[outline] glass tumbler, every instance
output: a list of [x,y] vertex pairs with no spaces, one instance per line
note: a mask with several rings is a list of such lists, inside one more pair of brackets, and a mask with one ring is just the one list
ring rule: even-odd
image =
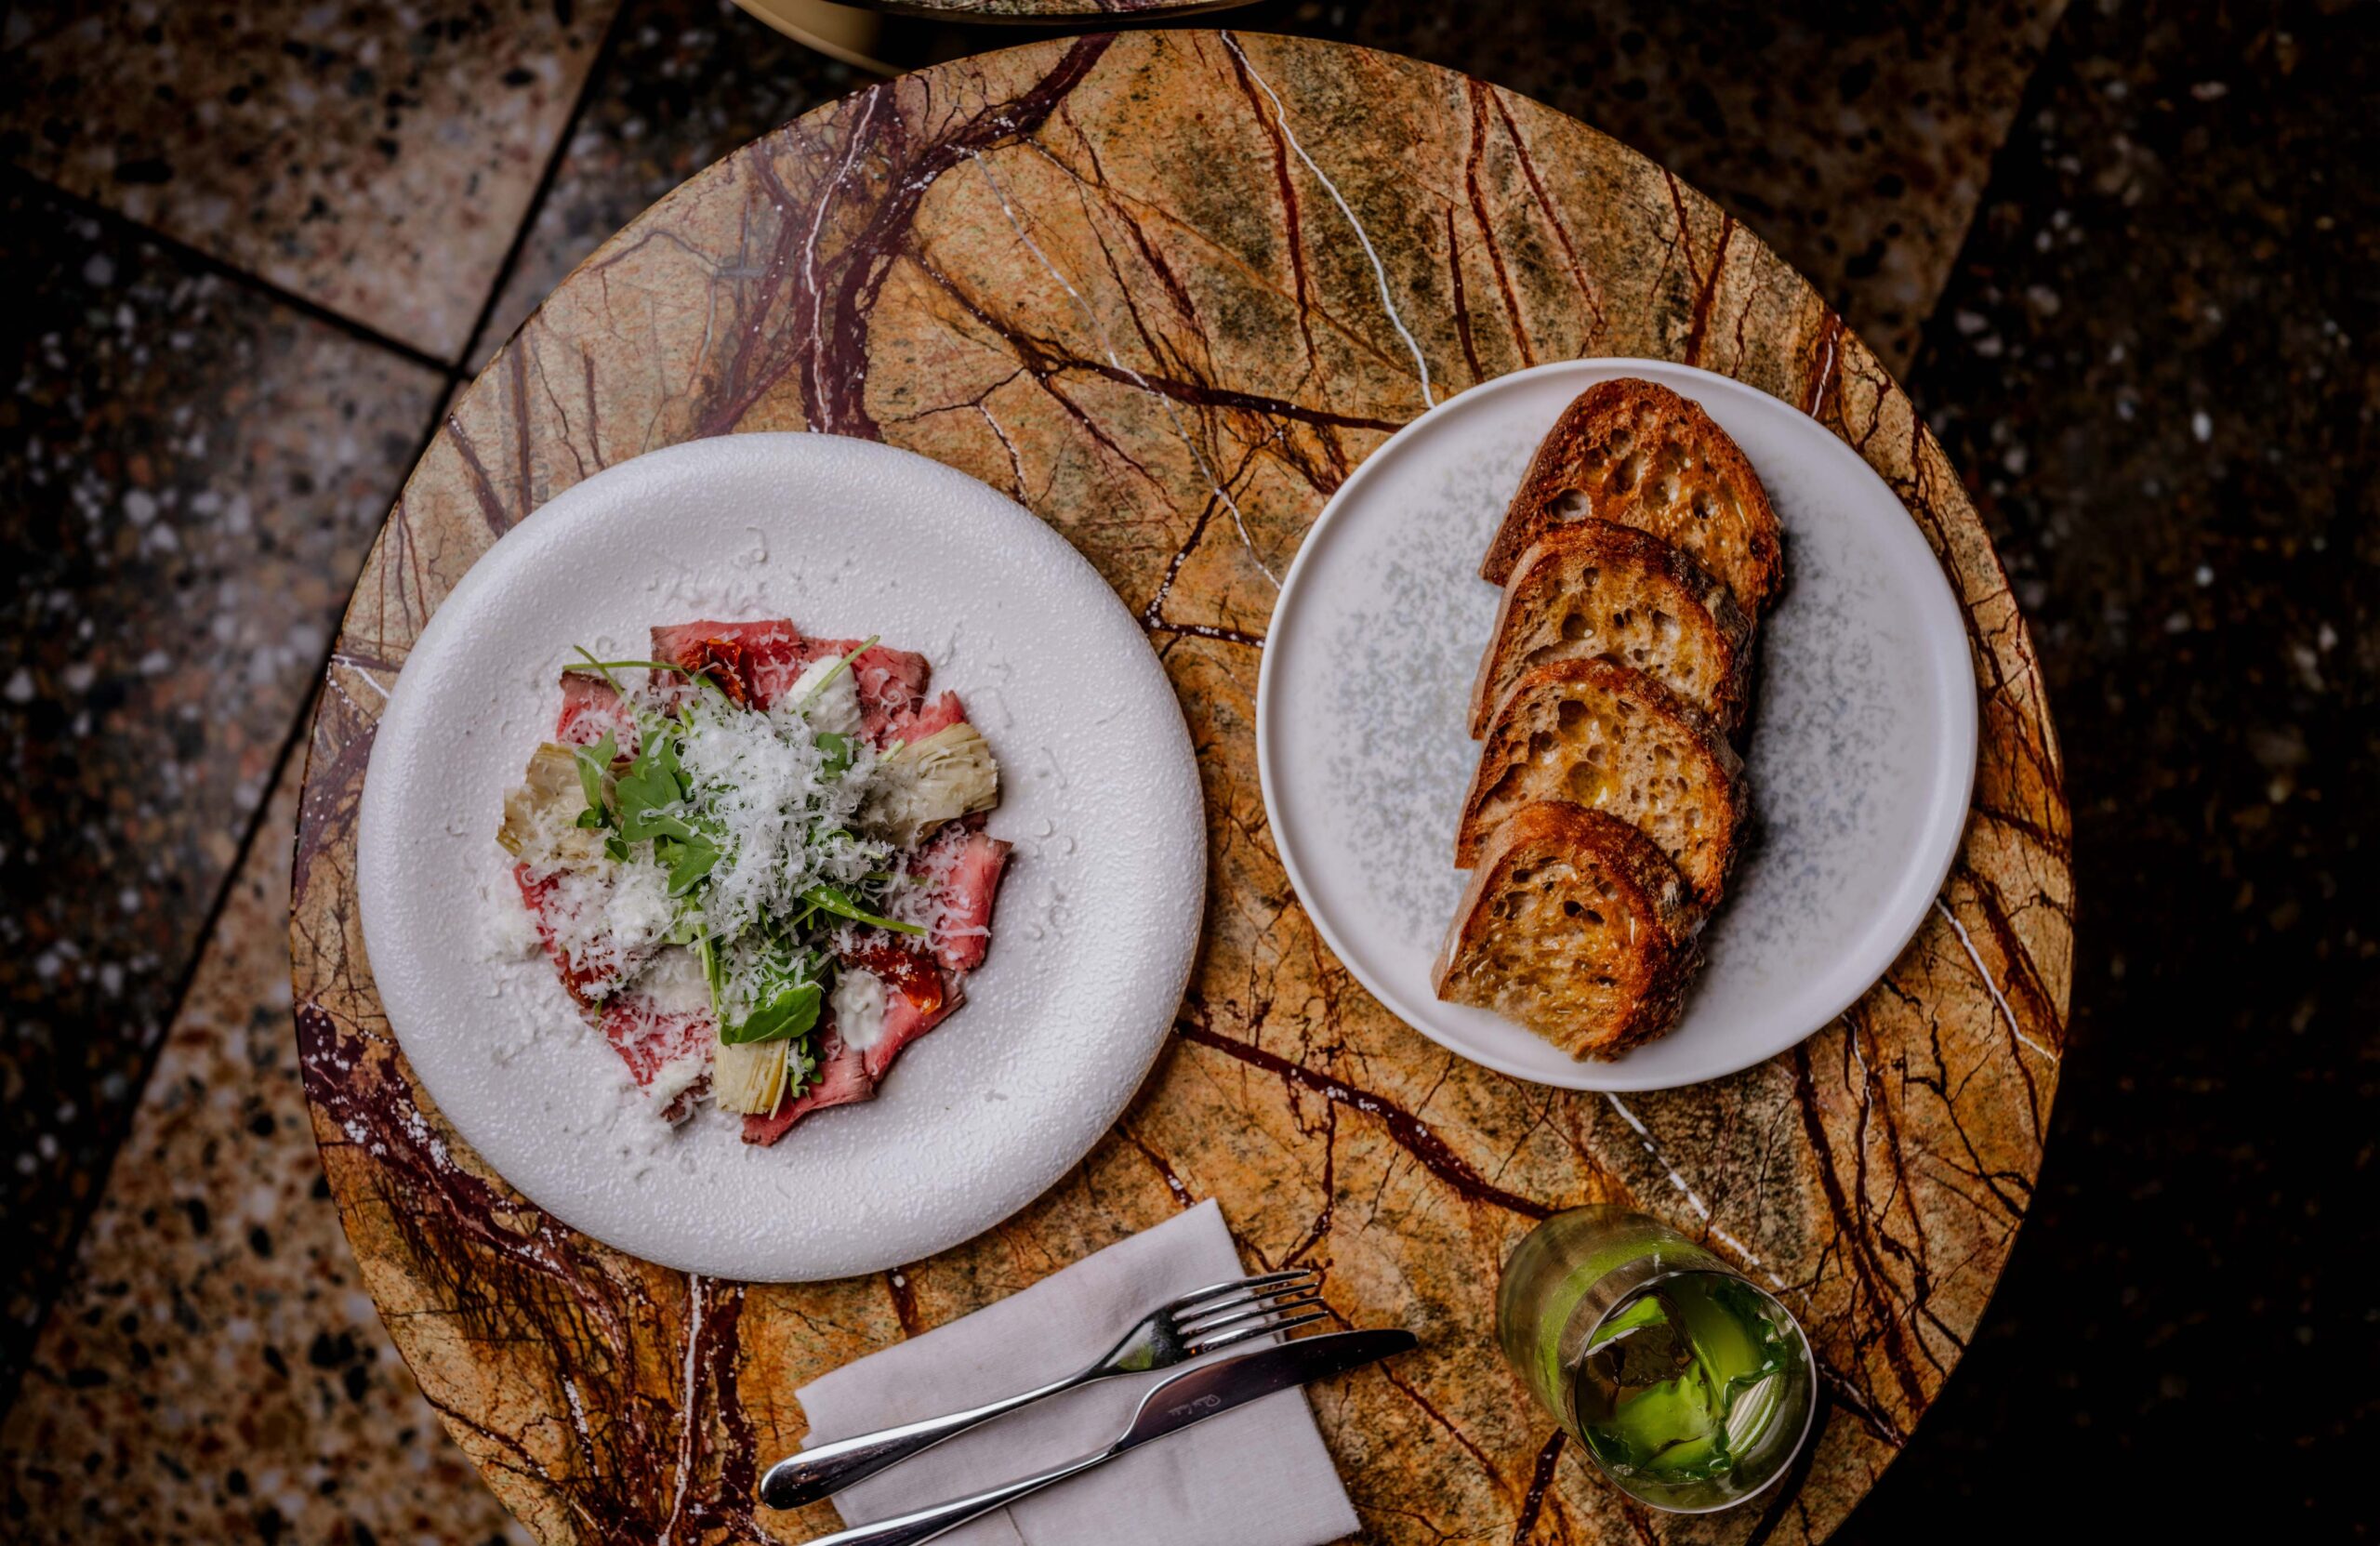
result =
[[1498,1298],[1499,1338],[1504,1355],[1538,1399],[1618,1487],[1650,1506],[1676,1513],[1707,1513],[1740,1503],[1777,1481],[1806,1441],[1816,1406],[1813,1359],[1801,1328],[1784,1306],[1714,1254],[1650,1217],[1608,1204],[1574,1209],[1547,1219],[1520,1242],[1504,1267]]

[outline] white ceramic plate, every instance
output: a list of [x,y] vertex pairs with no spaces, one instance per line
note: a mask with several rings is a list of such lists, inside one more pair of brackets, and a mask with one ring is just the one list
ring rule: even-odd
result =
[[[972,479],[910,453],[843,438],[773,432],[700,441],[639,457],[577,484],[504,535],[440,608],[407,659],[379,728],[362,802],[359,877],[365,942],[383,1004],[412,1065],[460,1135],[535,1203],[599,1240],[671,1267],[755,1280],[805,1280],[873,1271],[925,1257],[994,1225],[1058,1180],[1115,1120],[1148,1070],[1176,1011],[1201,926],[1205,834],[1193,751],[1175,695],[1142,632],[1091,565],[1033,515]],[[1002,799],[989,830],[1017,845],[993,921],[993,945],[959,1013],[905,1051],[871,1103],[818,1113],[769,1150],[742,1144],[734,1119],[708,1107],[674,1132],[646,1112],[611,1049],[577,1018],[543,959],[490,948],[509,880],[494,836],[503,799],[556,716],[556,677],[574,645],[641,658],[653,623],[788,616],[807,633],[882,638],[932,657],[934,688],[956,687],[1000,761]]]
[[[1820,1027],[1868,989],[1916,930],[1944,879],[1964,826],[1976,758],[1978,708],[1962,614],[1935,558],[1897,496],[1855,453],[1816,422],[1768,395],[1712,373],[1662,362],[1612,359],[1554,363],[1500,377],[1443,403],[1396,434],[1356,470],[1320,516],[1289,574],[1268,634],[1259,694],[1257,749],[1268,814],[1292,884],[1327,942],[1366,987],[1413,1027],[1466,1058],[1519,1077],[1567,1088],[1620,1091],[1681,1086],[1731,1073],[1774,1055]],[[1479,561],[1533,451],[1566,404],[1595,380],[1646,377],[1697,401],[1737,440],[1758,471],[1783,522],[1788,591],[1759,632],[1749,770],[1760,829],[1704,939],[1710,960],[1673,1033],[1612,1063],[1581,1063],[1495,1014],[1437,1000],[1429,973],[1466,878],[1451,866],[1452,829],[1478,754],[1462,717],[1500,596],[1475,575]]]

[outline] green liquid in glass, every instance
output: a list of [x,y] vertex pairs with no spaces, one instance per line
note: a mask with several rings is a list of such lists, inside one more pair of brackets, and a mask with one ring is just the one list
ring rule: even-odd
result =
[[1785,1307],[1708,1249],[1650,1217],[1610,1205],[1591,1205],[1554,1215],[1531,1231],[1508,1258],[1499,1293],[1498,1326],[1501,1351],[1539,1401],[1580,1441],[1603,1474],[1633,1497],[1662,1509],[1695,1513],[1742,1502],[1778,1478],[1805,1440],[1815,1405],[1814,1371],[1806,1341]]
[[1688,1272],[1646,1288],[1617,1308],[1593,1337],[1577,1371],[1573,1401],[1583,1440],[1605,1466],[1616,1473],[1665,1483],[1699,1482],[1726,1475],[1736,1469],[1739,1454],[1765,1435],[1777,1405],[1777,1387],[1794,1352],[1789,1332],[1773,1321],[1760,1296],[1731,1275]]

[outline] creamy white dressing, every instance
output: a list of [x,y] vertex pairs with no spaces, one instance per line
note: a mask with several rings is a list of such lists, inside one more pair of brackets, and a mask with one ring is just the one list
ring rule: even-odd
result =
[[840,973],[829,998],[839,1033],[846,1046],[864,1052],[880,1042],[886,1028],[887,992],[883,982],[872,972],[857,968],[847,968]]
[[612,868],[610,890],[603,902],[602,924],[621,951],[641,955],[668,935],[675,919],[676,905],[669,895],[668,875],[647,849],[633,852],[629,860]]
[[854,671],[841,666],[840,658],[829,656],[811,663],[778,701],[792,706],[803,703],[814,690],[819,694],[802,712],[809,723],[817,731],[849,735],[857,734],[863,722]]

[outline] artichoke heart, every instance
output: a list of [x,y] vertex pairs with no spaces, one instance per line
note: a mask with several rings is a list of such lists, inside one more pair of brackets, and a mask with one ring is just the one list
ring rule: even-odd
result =
[[972,725],[959,720],[915,743],[895,746],[879,760],[866,820],[897,846],[907,849],[933,828],[966,814],[991,809],[998,801],[998,768],[987,744]]
[[776,1110],[786,1081],[790,1039],[779,1038],[772,1041],[736,1044],[718,1043],[712,1047],[712,1089],[718,1105],[725,1111],[748,1115],[765,1115]]
[[577,816],[588,805],[574,748],[548,742],[539,746],[531,757],[522,785],[507,793],[497,841],[517,858],[540,870],[587,868],[602,859],[602,833],[576,826]]

